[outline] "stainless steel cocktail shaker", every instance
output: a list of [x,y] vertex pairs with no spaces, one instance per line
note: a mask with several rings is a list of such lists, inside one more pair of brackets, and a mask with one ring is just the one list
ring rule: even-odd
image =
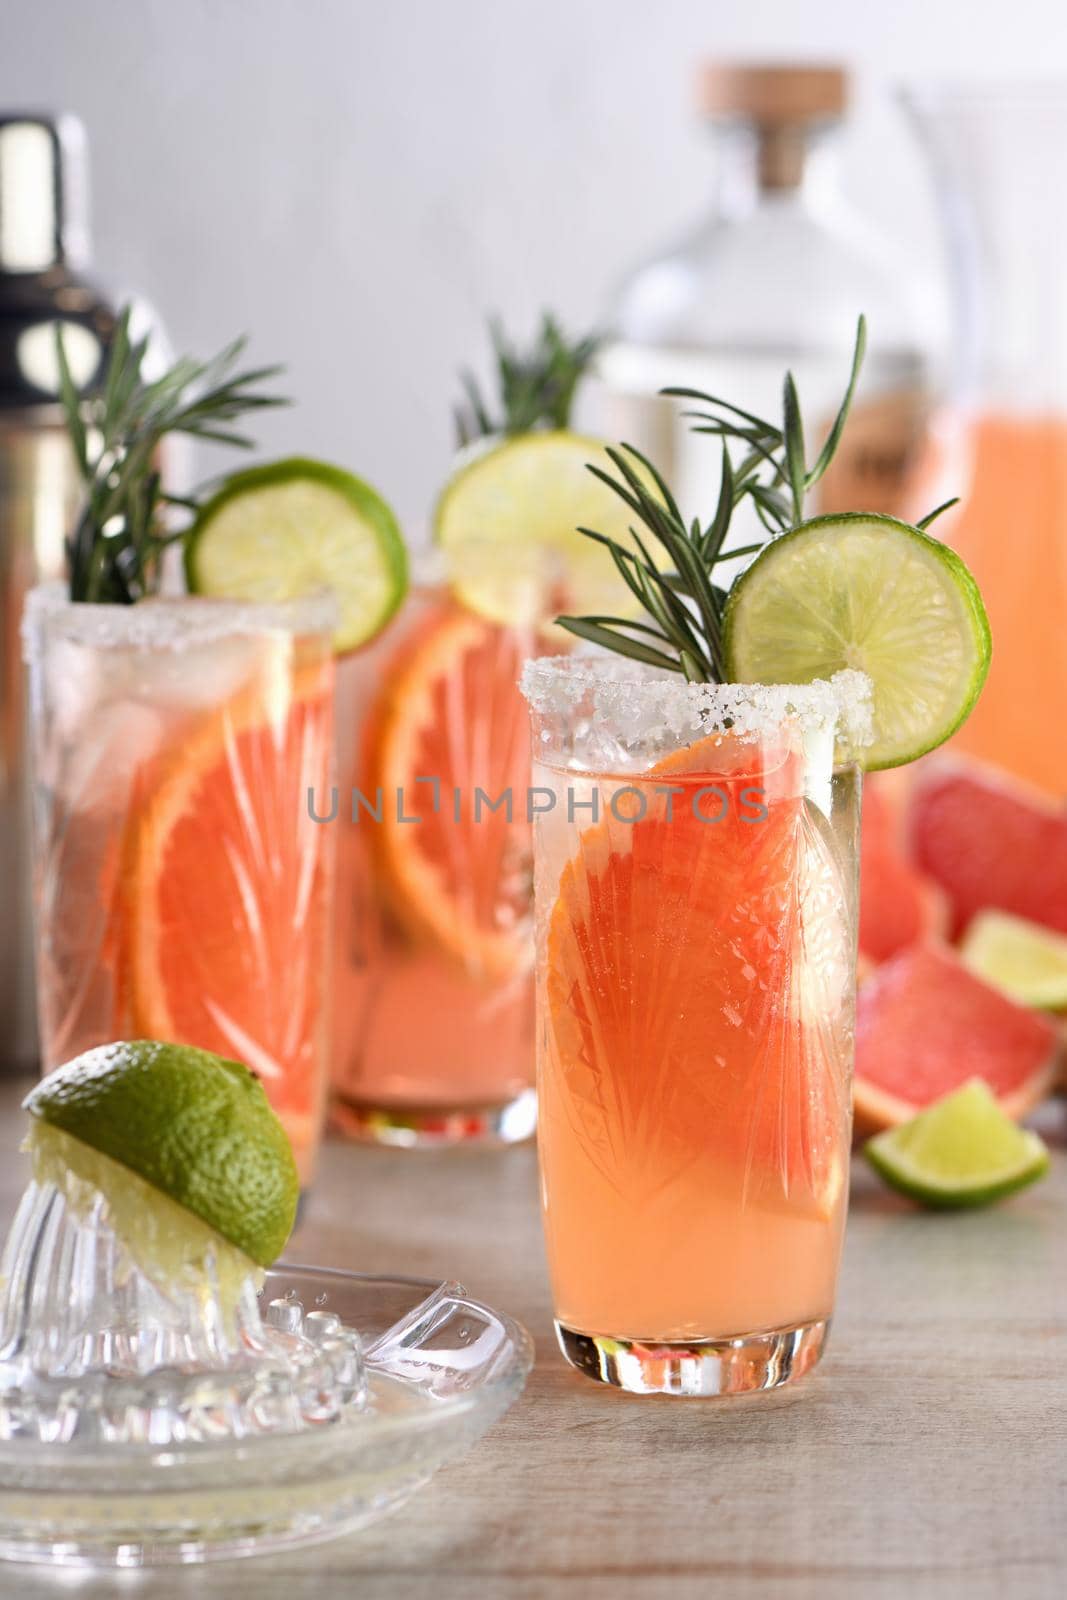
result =
[[61,324],[73,378],[86,394],[98,382],[115,322],[111,304],[83,274],[88,260],[83,131],[72,117],[0,114],[0,885],[6,900],[0,918],[0,1069],[32,1070],[37,1059],[32,953],[29,789],[26,779],[25,700],[18,627],[26,591],[38,580],[63,575],[65,534],[77,508],[80,485],[59,407],[55,330]]

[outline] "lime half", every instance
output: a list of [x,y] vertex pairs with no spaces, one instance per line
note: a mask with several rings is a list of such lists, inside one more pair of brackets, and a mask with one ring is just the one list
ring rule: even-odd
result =
[[1021,1003],[1032,1007],[1056,1010],[1067,1008],[1067,938],[1039,925],[1003,912],[990,910],[979,914],[969,924],[960,952],[964,964],[973,972]]
[[[146,1040],[106,1045],[84,1053],[42,1080],[23,1103],[32,1118],[69,1137],[70,1141],[123,1167],[207,1226],[256,1264],[268,1266],[282,1250],[295,1220],[299,1183],[291,1146],[256,1077],[244,1066],[191,1047]],[[79,1174],[90,1182],[89,1169]]]
[[407,552],[394,514],[374,489],[354,475],[319,461],[291,458],[234,475],[201,510],[185,548],[186,579],[192,592],[220,598],[264,602],[294,599],[328,588],[335,595],[342,615],[334,643],[339,654],[363,644],[378,633],[400,605],[407,588]]
[[200,1293],[206,1280],[211,1283],[228,1315],[233,1313],[250,1275],[258,1274],[258,1264],[194,1214],[122,1164],[46,1122],[34,1117],[24,1147],[31,1156],[35,1181],[57,1188],[76,1217],[88,1218],[103,1200],[109,1225],[128,1256],[164,1294]]
[[528,619],[530,582],[539,582],[545,604],[579,613],[631,614],[635,599],[618,574],[605,547],[576,531],[581,525],[630,545],[628,530],[634,518],[624,502],[588,470],[589,462],[616,476],[602,441],[563,430],[534,432],[478,444],[461,455],[438,500],[434,515],[434,534],[453,571],[453,588],[465,605],[494,621],[519,623]]
[[872,679],[875,738],[862,757],[868,769],[901,766],[941,744],[959,727],[975,703],[988,671],[991,649],[989,625],[977,585],[959,556],[928,534],[886,515],[843,514],[816,518],[770,541],[736,582],[727,601],[725,643],[729,675],[738,682],[799,683],[829,677],[842,668],[859,668]]
[[864,1145],[864,1153],[870,1163],[892,1187],[920,1203],[937,1208],[974,1207],[989,1204],[1038,1180],[1050,1166],[1047,1148],[1037,1135],[1021,1128],[1003,1112],[986,1082],[975,1078],[906,1123],[876,1136]]

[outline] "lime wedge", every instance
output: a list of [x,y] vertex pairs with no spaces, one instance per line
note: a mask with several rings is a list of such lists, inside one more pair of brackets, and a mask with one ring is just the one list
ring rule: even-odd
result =
[[875,737],[862,756],[868,769],[893,767],[913,760],[942,743],[961,725],[976,701],[988,671],[991,647],[988,621],[976,583],[957,554],[931,536],[891,517],[874,514],[842,514],[816,518],[772,540],[732,586],[725,619],[725,645],[729,675],[739,682],[804,682],[829,677],[842,668],[859,668],[872,679]]
[[71,1141],[122,1166],[216,1232],[254,1262],[267,1267],[282,1250],[295,1220],[299,1184],[292,1150],[257,1078],[244,1066],[192,1047],[149,1041],[110,1044],[86,1052],[42,1079],[22,1104],[31,1117],[68,1136]]
[[222,1305],[231,1313],[250,1275],[258,1271],[254,1261],[186,1207],[175,1202],[128,1167],[44,1121],[34,1118],[24,1147],[31,1156],[35,1181],[56,1187],[77,1217],[88,1218],[102,1198],[109,1224],[132,1260],[165,1294],[196,1293],[209,1275]]
[[407,555],[398,525],[391,510],[371,486],[341,469],[314,460],[291,458],[234,475],[202,509],[186,544],[185,569],[191,592],[222,598],[262,602],[295,599],[327,588],[335,594],[342,615],[334,643],[339,653],[354,649],[378,634],[403,600],[407,585]]
[[991,910],[978,914],[969,925],[960,952],[964,964],[973,972],[1021,1003],[1032,1007],[1056,1010],[1067,1008],[1067,938],[1035,923],[1003,912]]
[[453,589],[464,604],[494,621],[518,623],[527,620],[530,575],[538,577],[547,604],[579,613],[631,614],[635,602],[603,546],[576,531],[582,525],[629,544],[628,529],[633,517],[623,501],[588,471],[589,462],[615,473],[601,441],[562,430],[529,433],[477,445],[461,455],[438,500],[434,515],[434,534],[453,571]]
[[1003,1112],[988,1085],[977,1077],[942,1099],[906,1123],[875,1136],[862,1147],[869,1162],[892,1187],[921,1203],[934,1208],[974,1207],[989,1204],[1039,1179],[1049,1167],[1048,1151],[1039,1136],[1020,1128]]

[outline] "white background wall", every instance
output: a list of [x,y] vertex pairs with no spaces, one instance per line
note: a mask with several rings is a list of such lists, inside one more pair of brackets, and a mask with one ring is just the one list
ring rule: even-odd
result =
[[747,0],[344,0],[4,0],[0,12],[0,102],[11,109],[65,108],[81,115],[90,132],[97,267],[111,284],[144,291],[162,311],[177,346],[204,355],[242,329],[253,334],[255,356],[286,361],[297,410],[270,416],[260,430],[263,455],[295,450],[334,457],[373,479],[415,528],[448,462],[456,367],[484,359],[483,314],[493,308],[522,331],[547,304],[577,327],[594,318],[619,271],[699,213],[711,188],[712,157],[692,110],[692,69],[703,56],[849,58],[862,74],[845,167],[848,191],[911,252],[936,264],[936,232],[923,164],[886,92],[893,78],[1067,75],[1067,9],[1061,0]]

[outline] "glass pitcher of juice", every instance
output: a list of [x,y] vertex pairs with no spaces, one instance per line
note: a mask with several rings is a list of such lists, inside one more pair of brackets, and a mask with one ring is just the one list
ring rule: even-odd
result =
[[938,517],[933,533],[957,549],[980,586],[991,624],[993,652],[988,679],[973,713],[948,745],[901,772],[876,773],[866,787],[859,945],[864,962],[877,965],[929,936],[957,943],[964,963],[1026,1004],[1046,1005],[1039,953],[1067,929],[1067,746],[1058,731],[1067,697],[1067,255],[1067,204],[1056,169],[1067,131],[1067,89],[1028,87],[907,89],[903,96],[928,153],[941,201],[953,281],[954,323],[951,396],[930,430],[930,447],[904,514],[919,518],[953,494],[960,503]]
[[1010,88],[956,88],[906,91],[905,98],[926,143],[940,188],[955,278],[960,418],[971,471],[960,509],[937,530],[958,549],[979,583],[989,612],[995,646],[990,675],[980,702],[952,745],[954,750],[989,764],[1041,791],[1060,807],[1067,796],[1067,742],[1056,734],[1067,700],[1067,277],[1067,201],[1058,169],[1067,135],[1067,90],[1027,85]]

